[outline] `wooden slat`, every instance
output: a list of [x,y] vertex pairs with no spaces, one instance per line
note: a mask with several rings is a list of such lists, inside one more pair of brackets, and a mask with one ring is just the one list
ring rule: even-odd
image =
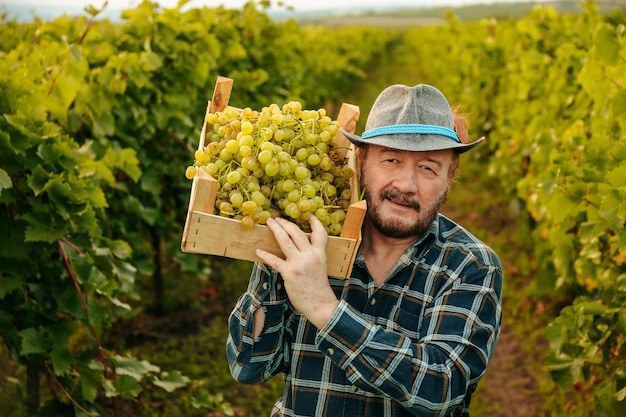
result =
[[[280,257],[284,257],[270,229],[262,225],[255,225],[251,230],[244,230],[241,226],[240,221],[224,217],[204,213],[192,210],[189,221],[189,229],[183,244],[183,252],[215,255],[256,262],[263,262],[255,253],[255,248],[261,248]],[[345,278],[349,277],[359,240],[331,236],[329,237],[326,251],[329,277]]]
[[349,205],[344,223],[342,228],[341,237],[352,239],[360,240],[361,231],[361,227],[366,213],[366,204],[365,200]]
[[206,145],[206,130],[207,126],[206,117],[207,114],[222,111],[228,106],[233,86],[234,80],[223,76],[218,76],[216,82],[211,100],[208,101],[200,139],[198,149],[203,149]]
[[223,111],[227,106],[230,99],[233,84],[235,80],[222,76],[218,76],[216,81],[216,85],[214,91],[209,107],[209,112],[214,113]]
[[[340,109],[336,120],[338,121],[342,128],[350,133],[354,133],[357,125],[360,114],[360,110],[358,106],[346,103],[343,103]],[[335,140],[338,147],[336,151],[337,155],[341,158],[345,158],[349,157],[348,152],[349,152],[351,143],[347,137],[338,130]]]

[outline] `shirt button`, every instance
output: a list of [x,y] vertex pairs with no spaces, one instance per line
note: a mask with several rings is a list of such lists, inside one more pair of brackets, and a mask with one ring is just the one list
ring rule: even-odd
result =
[[351,386],[351,391],[354,392],[356,392],[358,388],[354,385]]
[[280,290],[282,289],[282,285],[281,283],[277,283],[276,287],[278,289],[276,290]]
[[327,351],[329,355],[334,355],[334,349],[332,348],[328,348]]
[[370,304],[372,305],[375,305],[376,304],[376,300],[377,299],[373,298],[370,300]]
[[266,282],[265,281],[262,285],[262,288],[265,290],[269,289],[269,284]]

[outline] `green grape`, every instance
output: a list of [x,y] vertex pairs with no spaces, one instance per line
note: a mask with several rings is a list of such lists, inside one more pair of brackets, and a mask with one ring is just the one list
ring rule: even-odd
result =
[[185,175],[187,179],[192,179],[196,176],[197,172],[197,168],[194,166],[189,166],[186,168]]
[[238,191],[235,191],[230,194],[229,200],[233,208],[241,208],[244,201],[244,197],[242,193]]
[[342,225],[337,223],[331,223],[329,226],[329,234],[332,236],[339,236],[341,233],[342,229]]
[[298,208],[298,204],[294,202],[290,202],[285,208],[285,214],[293,219],[297,219],[302,214],[300,209]]
[[298,166],[294,171],[295,178],[298,180],[301,180],[306,178],[310,178],[311,176],[310,170],[304,167]]
[[267,184],[263,184],[262,186],[261,184],[260,190],[265,197],[268,198],[271,196],[272,192],[272,188],[271,186]]
[[289,163],[287,162],[283,162],[279,163],[279,172],[278,174],[282,177],[287,177],[291,175],[292,169]]
[[258,223],[261,224],[266,224],[267,218],[268,220],[271,216],[271,212],[267,210],[264,210],[258,213]]
[[253,201],[250,200],[243,202],[241,206],[241,211],[246,215],[252,215],[256,213],[258,207],[256,203]]
[[219,158],[220,159],[223,161],[228,162],[232,160],[234,154],[231,153],[225,148],[220,151]]
[[266,164],[264,170],[266,175],[270,177],[272,177],[276,176],[279,172],[280,168],[278,161],[274,158]]
[[281,148],[281,151],[278,152],[276,156],[279,162],[284,163],[289,162],[292,158],[290,154]]
[[214,176],[217,174],[218,170],[217,166],[216,164],[211,162],[207,164],[202,167],[209,175]]
[[247,181],[246,188],[249,193],[261,192],[260,191],[261,187],[257,180],[257,178],[251,175]]
[[287,194],[287,200],[291,202],[295,202],[299,201],[301,197],[301,193],[300,190],[294,189]]
[[328,171],[332,168],[333,164],[331,158],[326,155],[324,155],[321,159],[320,163],[319,164],[319,168],[323,171]]
[[274,137],[275,140],[279,141],[279,142],[284,140],[286,137],[287,136],[284,130],[282,129],[277,129],[274,133],[273,137]]
[[258,162],[262,164],[266,164],[270,162],[272,160],[273,156],[272,152],[268,150],[262,150],[257,156],[257,158]]
[[240,147],[246,146],[250,147],[254,147],[255,140],[252,135],[248,134],[244,134],[246,135],[241,135],[238,139],[238,143]]
[[266,141],[262,143],[260,147],[261,151],[267,151],[265,150],[272,152],[274,151],[275,145],[270,141]]
[[262,207],[265,203],[267,199],[265,195],[259,190],[256,190],[251,193],[250,200],[255,203],[258,207]]
[[212,125],[218,123],[218,115],[214,113],[208,113],[205,118],[206,122]]
[[254,227],[255,223],[255,222],[252,216],[248,215],[241,217],[241,227],[245,230],[250,230]]
[[318,195],[315,195],[312,199],[316,204],[318,208],[323,208],[325,204],[324,198]]
[[343,222],[346,214],[344,210],[333,210],[333,211],[330,215],[331,224],[339,224]]
[[310,154],[307,159],[307,163],[311,166],[316,166],[320,164],[321,160],[320,156],[317,154]]
[[241,179],[242,176],[240,172],[238,171],[232,171],[228,173],[226,179],[229,183],[234,184],[238,184]]
[[291,179],[284,179],[286,180],[281,180],[282,182],[282,190],[286,192],[290,192],[290,191],[294,190],[295,186],[295,182]]
[[258,158],[254,156],[250,156],[247,160],[245,167],[252,171],[254,171],[259,167],[259,163]]
[[244,145],[239,148],[239,155],[241,155],[243,157],[250,157],[252,154],[252,149],[250,146]]
[[243,121],[241,124],[241,133],[245,135],[250,135],[253,131],[254,127],[252,123],[248,121]]
[[324,190],[325,195],[330,198],[331,197],[335,196],[337,192],[337,190],[335,186],[331,184],[327,184]]
[[234,155],[238,153],[240,148],[238,141],[234,139],[232,139],[227,141],[225,148],[225,150]]
[[326,208],[320,207],[315,210],[315,215],[323,224],[326,219],[328,219],[329,221],[329,216],[328,211]]
[[312,184],[306,184],[302,186],[302,193],[308,198],[312,198],[315,196],[317,191],[316,190],[315,186]]
[[224,201],[222,201],[219,205],[218,209],[220,214],[220,215],[229,216],[233,215],[234,209],[231,203]]

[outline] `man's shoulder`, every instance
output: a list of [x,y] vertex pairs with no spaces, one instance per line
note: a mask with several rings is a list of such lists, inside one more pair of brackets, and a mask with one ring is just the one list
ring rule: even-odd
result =
[[457,222],[440,213],[437,219],[438,225],[438,232],[437,241],[448,250],[459,250],[473,254],[475,257],[480,258],[483,262],[499,264],[500,262],[494,250],[471,232]]

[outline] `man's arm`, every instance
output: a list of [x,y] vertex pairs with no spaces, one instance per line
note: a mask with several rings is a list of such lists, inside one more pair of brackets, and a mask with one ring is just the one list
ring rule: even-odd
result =
[[260,264],[255,264],[250,279],[247,291],[240,297],[229,317],[229,336],[227,340],[226,350],[231,373],[236,380],[243,383],[260,383],[269,379],[283,369],[288,357],[289,348],[286,344],[285,331],[291,312],[282,280],[277,273]]
[[499,335],[501,315],[501,298],[502,272],[498,262],[491,265],[477,268],[473,267],[463,272],[446,291],[440,294],[426,310],[421,328],[425,332],[417,342],[396,330],[384,328],[369,321],[358,311],[343,301],[329,321],[317,334],[316,343],[319,349],[337,364],[356,387],[371,392],[377,392],[392,397],[406,409],[419,416],[437,416],[462,405],[467,394],[484,374]]

